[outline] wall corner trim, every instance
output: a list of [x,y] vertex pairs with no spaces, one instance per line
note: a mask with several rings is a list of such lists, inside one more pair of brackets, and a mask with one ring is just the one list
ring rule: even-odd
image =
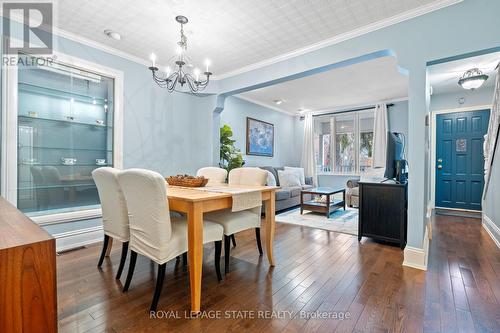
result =
[[72,231],[54,234],[52,235],[56,240],[56,251],[60,252],[96,243],[103,241],[103,226],[97,226],[95,227],[85,228]]
[[482,226],[489,235],[498,248],[500,249],[500,229],[483,211],[482,216]]
[[429,246],[428,227],[426,226],[423,243],[423,248],[417,248],[409,246],[406,246],[404,250],[404,257],[403,266],[411,267],[414,268],[426,271],[427,269]]

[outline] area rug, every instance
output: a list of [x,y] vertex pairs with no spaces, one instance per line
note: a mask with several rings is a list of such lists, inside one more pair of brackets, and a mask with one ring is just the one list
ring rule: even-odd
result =
[[354,235],[358,235],[358,209],[346,207],[346,210],[340,209],[332,213],[328,219],[324,214],[317,213],[306,211],[301,215],[300,212],[300,208],[292,210],[276,215],[275,221],[277,222],[298,225],[342,233]]

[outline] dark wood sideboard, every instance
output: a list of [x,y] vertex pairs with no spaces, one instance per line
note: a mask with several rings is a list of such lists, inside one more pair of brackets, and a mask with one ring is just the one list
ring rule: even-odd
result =
[[55,239],[4,199],[0,197],[0,332],[10,333],[25,332],[42,332],[46,333],[57,332],[57,302],[56,279],[56,260]]
[[359,182],[359,210],[358,233],[358,240],[360,241],[362,237],[369,237],[375,239],[389,242],[398,243],[401,249],[404,249],[407,239],[407,183],[401,184],[389,183]]

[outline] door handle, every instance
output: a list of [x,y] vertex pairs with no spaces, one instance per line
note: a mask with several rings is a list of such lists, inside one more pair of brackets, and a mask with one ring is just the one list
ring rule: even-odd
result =
[[437,167],[438,169],[442,169],[442,165],[438,165]]
[[436,161],[439,163],[442,163],[443,160],[440,158]]

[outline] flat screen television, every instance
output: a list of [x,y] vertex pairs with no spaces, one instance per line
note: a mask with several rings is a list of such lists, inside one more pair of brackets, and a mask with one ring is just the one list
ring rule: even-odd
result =
[[387,143],[386,166],[384,177],[388,179],[392,179],[396,177],[396,161],[404,159],[404,135],[401,133],[392,132],[388,132]]

